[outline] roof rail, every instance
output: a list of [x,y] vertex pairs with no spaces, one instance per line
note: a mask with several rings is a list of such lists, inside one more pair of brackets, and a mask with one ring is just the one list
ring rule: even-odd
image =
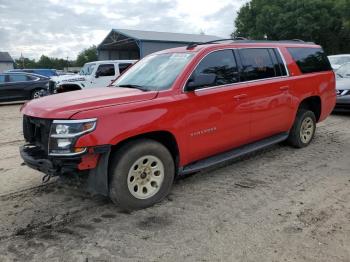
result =
[[189,43],[189,46],[188,44],[187,49],[190,49],[195,47],[199,45],[212,44],[214,44],[218,42],[227,41],[234,41],[245,40],[249,40],[243,37],[236,37],[234,38],[220,39],[204,42],[195,42]]
[[189,44],[188,43],[187,49],[191,49],[199,45],[212,44],[213,44],[224,41],[233,41],[231,42],[237,41],[241,41],[244,43],[278,43],[278,42],[282,43],[284,42],[285,43],[298,42],[306,44],[316,44],[313,42],[306,42],[300,39],[282,40],[252,40],[242,37],[235,37],[237,38],[219,39],[206,42],[193,42]]

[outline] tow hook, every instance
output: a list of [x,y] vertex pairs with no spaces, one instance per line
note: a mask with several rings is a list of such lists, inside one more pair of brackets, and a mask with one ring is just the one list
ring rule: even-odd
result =
[[42,183],[46,183],[51,179],[52,175],[48,174],[44,175],[42,179]]

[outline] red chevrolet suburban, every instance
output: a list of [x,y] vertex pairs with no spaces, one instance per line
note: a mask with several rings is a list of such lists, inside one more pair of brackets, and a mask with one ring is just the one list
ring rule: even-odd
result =
[[28,166],[43,172],[48,176],[86,174],[90,191],[108,196],[121,207],[129,210],[147,207],[162,200],[169,193],[175,176],[182,176],[286,140],[292,146],[299,148],[307,146],[313,139],[317,123],[323,120],[332,112],[336,100],[335,77],[328,60],[321,47],[312,43],[293,41],[281,41],[275,42],[238,40],[227,42],[213,42],[166,50],[149,55],[138,62],[117,79],[112,87],[78,91],[54,95],[28,102],[21,110],[23,114],[23,131],[26,144],[20,148],[21,157]]

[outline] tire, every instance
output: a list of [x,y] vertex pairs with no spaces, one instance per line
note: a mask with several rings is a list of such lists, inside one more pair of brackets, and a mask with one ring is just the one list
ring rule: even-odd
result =
[[175,167],[173,158],[168,149],[160,143],[150,139],[138,139],[124,145],[111,156],[109,172],[110,179],[109,188],[109,195],[111,200],[123,209],[127,211],[135,210],[145,208],[153,205],[164,199],[169,193],[173,183],[175,172]]
[[295,121],[291,130],[290,131],[287,141],[288,144],[296,148],[301,148],[305,147],[309,145],[313,139],[316,131],[316,119],[315,115],[312,111],[304,109],[300,109],[297,113]]
[[42,97],[42,92],[45,90],[43,89],[36,89],[32,91],[31,95],[31,99],[36,99]]

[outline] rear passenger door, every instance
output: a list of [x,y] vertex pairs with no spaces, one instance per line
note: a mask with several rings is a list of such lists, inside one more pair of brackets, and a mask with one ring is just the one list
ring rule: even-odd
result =
[[121,74],[133,64],[131,63],[119,63],[118,65],[119,71],[119,75]]
[[291,87],[291,83],[288,77],[288,71],[277,48],[244,48],[238,50],[239,55],[242,66],[242,80],[249,91],[251,118],[251,140],[254,141],[271,136],[278,133],[288,131],[290,123],[290,118],[293,114],[292,103],[292,98],[289,92]]
[[232,49],[213,51],[203,58],[192,74],[188,82],[200,74],[216,74],[216,81],[212,85],[199,87],[194,91],[190,91],[186,93],[187,97],[186,104],[187,113],[185,118],[188,129],[190,161],[198,160],[239,146],[248,142],[249,138],[249,128],[250,118],[248,94],[246,92],[245,87],[242,87],[239,82],[239,75],[236,60]]

